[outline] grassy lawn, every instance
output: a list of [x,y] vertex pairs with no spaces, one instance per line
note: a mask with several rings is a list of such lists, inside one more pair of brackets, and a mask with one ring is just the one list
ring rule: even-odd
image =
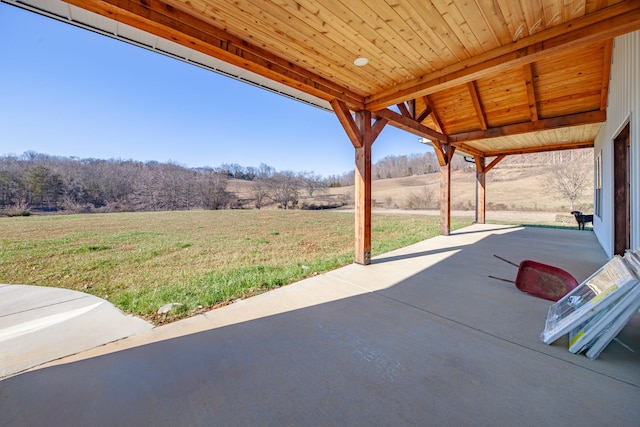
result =
[[[353,262],[354,226],[353,214],[327,211],[255,211],[224,210],[220,211],[202,211],[104,214],[0,218],[0,283],[39,285],[79,290],[106,299],[124,311],[147,319],[157,324],[171,321],[300,280]],[[373,256],[429,238],[439,233],[439,218],[414,215],[390,215],[374,214],[372,222],[372,252]],[[452,218],[452,230],[472,224],[472,218]],[[158,308],[167,303],[181,303],[166,314],[156,315]]]

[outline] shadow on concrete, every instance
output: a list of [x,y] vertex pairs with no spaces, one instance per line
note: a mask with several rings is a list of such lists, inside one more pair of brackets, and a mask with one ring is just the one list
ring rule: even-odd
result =
[[464,228],[450,233],[454,235],[459,235],[479,233],[483,233],[489,231],[502,231],[512,229],[517,229],[525,227],[522,225],[505,226],[503,225],[495,225],[494,228],[486,228],[487,227],[491,227],[491,224],[485,224],[485,228],[480,230],[476,230],[468,228]]
[[457,247],[453,247],[438,249],[423,251],[413,253],[394,255],[382,255],[371,260],[371,264],[378,264],[397,261],[402,260],[406,260],[414,258],[419,258],[432,255],[439,254],[444,254],[464,249],[464,246]]

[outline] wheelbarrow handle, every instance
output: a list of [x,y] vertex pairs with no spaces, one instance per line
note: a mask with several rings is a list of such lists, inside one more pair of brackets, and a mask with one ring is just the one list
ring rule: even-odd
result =
[[494,279],[502,281],[507,282],[514,284],[516,283],[515,281],[507,279],[494,276],[490,275],[487,277]]
[[493,256],[507,263],[519,268],[519,265],[516,264],[506,259],[494,254]]

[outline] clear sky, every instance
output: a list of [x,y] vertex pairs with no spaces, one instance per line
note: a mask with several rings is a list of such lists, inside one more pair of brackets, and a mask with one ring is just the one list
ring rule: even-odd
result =
[[[0,155],[19,154],[29,151],[67,157],[173,162],[189,167],[218,166],[228,162],[252,167],[264,162],[280,171],[310,171],[325,176],[347,172],[354,168],[354,149],[337,119],[333,114],[170,58],[5,4],[0,2]],[[373,146],[373,161],[392,155],[421,153],[431,149],[420,144],[416,136],[387,126]]]

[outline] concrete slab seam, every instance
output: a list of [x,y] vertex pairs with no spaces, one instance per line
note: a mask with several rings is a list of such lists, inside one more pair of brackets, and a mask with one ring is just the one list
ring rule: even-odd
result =
[[0,330],[0,342],[2,342],[55,325],[86,313],[94,309],[104,302],[99,302],[92,305],[65,312],[43,317],[22,323]]
[[64,304],[82,299],[89,298],[93,296],[87,294],[86,295],[82,295],[75,298],[65,300],[49,304],[45,304],[33,307],[23,310],[6,314],[0,315],[0,318],[5,317],[11,316],[23,313],[40,309],[54,306]]

